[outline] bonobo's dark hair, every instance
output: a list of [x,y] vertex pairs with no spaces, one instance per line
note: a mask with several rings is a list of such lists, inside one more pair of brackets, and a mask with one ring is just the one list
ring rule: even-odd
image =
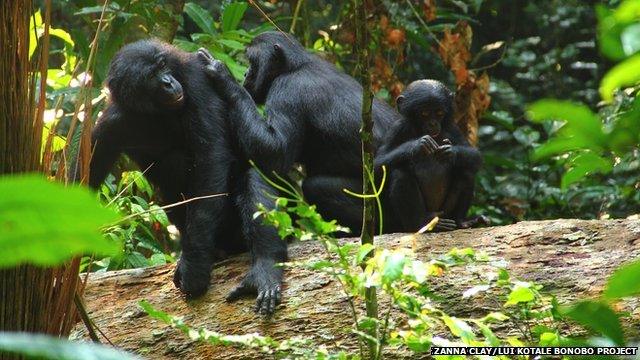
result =
[[138,41],[124,46],[112,59],[106,81],[113,102],[130,111],[148,113],[161,110],[154,105],[152,99],[154,94],[149,79],[153,78],[155,69],[153,65],[161,55],[171,55],[166,57],[167,65],[178,82],[183,83],[184,79],[182,64],[187,63],[189,54],[178,50],[170,45],[154,39]]
[[398,110],[403,115],[408,116],[417,111],[422,107],[428,104],[446,104],[446,107],[443,109],[449,117],[453,112],[453,93],[442,83],[436,80],[423,79],[410,83],[397,99]]

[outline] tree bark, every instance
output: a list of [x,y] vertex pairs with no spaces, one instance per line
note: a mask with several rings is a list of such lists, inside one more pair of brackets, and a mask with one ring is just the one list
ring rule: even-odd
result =
[[[254,298],[249,298],[233,303],[224,302],[225,296],[241,279],[249,263],[249,256],[241,255],[221,262],[215,267],[211,288],[202,299],[186,303],[171,281],[174,265],[104,273],[90,275],[85,294],[87,307],[94,322],[114,345],[156,359],[184,358],[237,359],[264,359],[266,355],[250,350],[194,343],[181,333],[147,316],[137,305],[138,300],[146,299],[157,308],[170,314],[183,316],[185,323],[195,328],[201,327],[227,334],[259,333],[281,339],[297,336],[307,337],[330,348],[338,346],[355,349],[356,343],[348,330],[351,324],[347,302],[337,283],[329,277],[311,271],[299,269],[287,270],[283,303],[272,319],[265,319],[254,313]],[[419,235],[413,243],[420,259],[429,259],[452,249],[469,247],[486,253],[493,259],[506,261],[511,276],[540,283],[562,303],[569,303],[580,298],[597,297],[610,274],[620,265],[640,257],[640,220],[587,221],[583,220],[526,221],[508,226],[463,230],[445,233]],[[467,281],[477,277],[487,265],[478,264],[477,272],[472,273],[454,270],[431,280],[434,291],[442,297],[445,311],[459,317],[478,316],[502,308],[496,300],[481,295],[468,299],[462,299],[462,293],[473,285]],[[640,339],[640,308],[638,299],[629,299],[616,305],[617,310],[630,312],[623,320],[628,339]],[[302,261],[322,253],[320,244],[307,242],[290,245],[291,261]],[[378,236],[375,243],[388,249],[408,245],[407,237],[400,234]],[[410,358],[407,351],[386,349],[386,358]],[[86,331],[80,323],[74,330],[72,338],[87,338]],[[508,322],[499,332],[504,335],[517,330]]]

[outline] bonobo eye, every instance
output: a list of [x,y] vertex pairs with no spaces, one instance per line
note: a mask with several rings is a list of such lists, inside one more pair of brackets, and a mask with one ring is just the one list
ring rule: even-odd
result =
[[424,118],[429,118],[431,114],[430,111],[426,110],[423,110],[421,114]]
[[444,111],[442,110],[438,110],[436,113],[437,117],[439,118],[443,118],[444,116]]

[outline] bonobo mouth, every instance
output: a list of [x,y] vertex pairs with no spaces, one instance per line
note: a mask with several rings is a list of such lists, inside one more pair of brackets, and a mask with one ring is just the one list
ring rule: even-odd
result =
[[177,108],[181,107],[184,103],[184,94],[180,94],[180,95],[170,101],[168,101],[166,105],[170,107],[171,108]]

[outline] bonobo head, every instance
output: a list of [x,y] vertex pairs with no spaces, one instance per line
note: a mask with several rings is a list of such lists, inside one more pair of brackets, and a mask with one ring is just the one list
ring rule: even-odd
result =
[[188,54],[180,51],[170,45],[153,40],[141,40],[123,47],[114,57],[111,63],[107,79],[107,83],[112,99],[115,103],[132,111],[140,113],[152,113],[181,108],[184,103],[185,96],[183,88],[180,82],[180,71],[183,60]]
[[273,81],[279,76],[285,73],[295,70],[304,63],[308,61],[310,56],[301,45],[293,36],[279,32],[266,32],[256,36],[246,50],[246,56],[250,64],[249,68],[245,76],[244,86],[256,103],[264,103]]
[[439,135],[445,122],[451,121],[453,110],[453,93],[442,83],[435,80],[418,80],[413,82],[400,94],[396,100],[399,112],[410,122],[419,133],[435,137]]

